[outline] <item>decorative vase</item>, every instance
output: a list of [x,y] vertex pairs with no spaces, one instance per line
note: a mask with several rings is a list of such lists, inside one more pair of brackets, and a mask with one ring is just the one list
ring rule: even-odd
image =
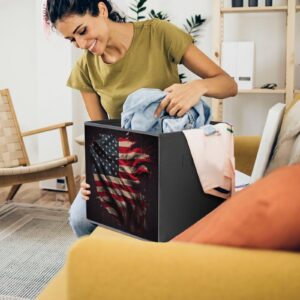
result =
[[243,7],[243,0],[232,0],[232,7]]
[[258,6],[258,0],[249,0],[248,2],[248,6],[251,7]]
[[272,6],[272,0],[266,0],[265,3],[266,6]]

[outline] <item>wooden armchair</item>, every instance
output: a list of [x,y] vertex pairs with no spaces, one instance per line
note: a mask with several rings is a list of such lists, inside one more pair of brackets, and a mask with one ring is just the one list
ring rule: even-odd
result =
[[[53,178],[66,177],[70,202],[72,202],[76,194],[72,163],[77,162],[77,155],[70,155],[66,127],[73,124],[71,122],[59,124],[31,131],[21,133],[8,89],[0,90],[0,187],[12,186],[6,199],[11,201],[23,183],[38,181]],[[52,130],[59,129],[60,133],[63,153],[63,157],[58,159],[36,164],[30,164],[23,139],[24,137]]]

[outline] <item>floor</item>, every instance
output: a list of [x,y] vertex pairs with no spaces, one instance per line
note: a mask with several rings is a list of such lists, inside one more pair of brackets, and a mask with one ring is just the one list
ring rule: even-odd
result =
[[[34,204],[46,207],[60,207],[69,208],[71,203],[68,201],[68,194],[65,192],[60,192],[45,190],[40,190],[38,181],[33,183],[29,183],[22,185],[22,186],[15,196],[13,200],[15,202]],[[10,188],[9,186],[5,188],[0,188],[0,206],[5,203],[5,199]],[[76,181],[77,190],[79,190],[80,180],[79,177]]]

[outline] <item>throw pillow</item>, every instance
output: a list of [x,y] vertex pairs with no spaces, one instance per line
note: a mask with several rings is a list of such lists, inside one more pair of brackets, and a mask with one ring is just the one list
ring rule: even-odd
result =
[[298,100],[289,109],[285,114],[275,149],[268,166],[265,174],[269,174],[272,171],[280,167],[292,164],[292,161],[296,161],[296,157],[300,157],[300,153],[295,153],[295,149],[294,145],[298,136],[300,132],[300,117],[299,119],[300,111],[300,101]]
[[296,250],[300,249],[300,194],[299,190],[300,182],[300,164],[281,168],[277,170],[245,189],[237,193],[201,220],[173,239],[173,241],[177,241],[212,244],[230,246],[285,250]]

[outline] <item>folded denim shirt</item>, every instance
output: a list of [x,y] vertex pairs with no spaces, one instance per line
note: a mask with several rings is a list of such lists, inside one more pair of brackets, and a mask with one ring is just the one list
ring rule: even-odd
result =
[[123,111],[121,115],[121,124],[122,128],[157,133],[164,133],[180,131],[194,128],[198,128],[209,123],[211,113],[210,108],[203,100],[199,99],[199,102],[182,117],[177,117],[171,116],[164,110],[158,119],[153,115],[159,103],[166,97],[167,93],[159,89],[142,88],[130,94],[127,98],[123,106]]

